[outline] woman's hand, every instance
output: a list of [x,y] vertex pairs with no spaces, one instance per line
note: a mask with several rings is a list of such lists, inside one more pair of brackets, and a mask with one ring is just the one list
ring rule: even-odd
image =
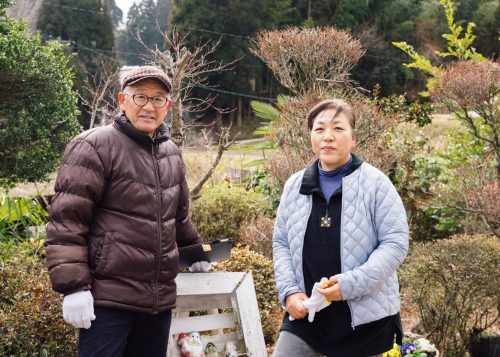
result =
[[303,305],[302,302],[308,299],[307,294],[300,292],[299,293],[295,293],[287,296],[285,301],[286,309],[291,317],[295,319],[302,319],[307,315],[307,311]]
[[321,288],[320,287],[319,292],[329,300],[332,301],[339,301],[343,300],[341,291],[337,280],[335,276],[331,276],[327,283],[328,287],[323,289]]

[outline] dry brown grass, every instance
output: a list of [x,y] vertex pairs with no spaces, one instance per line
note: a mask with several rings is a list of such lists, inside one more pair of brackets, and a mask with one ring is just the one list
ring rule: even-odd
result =
[[459,121],[453,119],[451,114],[434,114],[432,117],[432,123],[420,129],[415,123],[402,123],[398,125],[397,129],[402,132],[409,133],[411,137],[415,139],[424,138],[428,138],[429,140],[427,146],[433,147],[439,150],[443,150],[444,149],[448,139],[448,129],[459,129],[463,127]]

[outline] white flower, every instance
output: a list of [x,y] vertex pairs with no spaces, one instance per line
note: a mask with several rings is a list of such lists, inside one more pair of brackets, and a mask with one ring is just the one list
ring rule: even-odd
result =
[[420,339],[416,339],[413,343],[418,347],[420,351],[425,352],[434,352],[437,350],[436,349],[435,345],[431,344],[427,339],[423,338],[418,338]]

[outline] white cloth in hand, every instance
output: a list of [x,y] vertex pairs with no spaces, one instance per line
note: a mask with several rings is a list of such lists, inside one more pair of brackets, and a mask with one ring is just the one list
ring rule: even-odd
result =
[[208,272],[212,264],[206,261],[199,261],[192,264],[189,269],[190,272],[198,273],[201,272]]
[[81,291],[65,296],[63,302],[63,317],[66,322],[77,328],[83,328],[88,329],[91,325],[91,321],[95,320],[93,298],[90,291]]
[[328,287],[327,283],[328,279],[323,277],[320,282],[316,282],[313,287],[311,297],[307,300],[303,302],[303,306],[305,307],[308,312],[308,318],[309,322],[313,322],[315,314],[319,311],[330,305],[331,301],[329,300],[319,292],[319,289]]

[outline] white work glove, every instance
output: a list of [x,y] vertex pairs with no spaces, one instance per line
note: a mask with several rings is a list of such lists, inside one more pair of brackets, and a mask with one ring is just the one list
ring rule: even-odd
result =
[[331,301],[329,300],[323,295],[319,292],[319,289],[328,287],[328,279],[323,277],[319,283],[316,282],[313,287],[311,297],[307,300],[303,302],[303,306],[307,309],[308,313],[308,318],[309,322],[313,322],[315,314],[319,311],[330,305]]
[[75,293],[65,296],[63,302],[63,317],[66,322],[77,328],[83,328],[88,329],[91,325],[91,321],[95,320],[93,298],[90,291],[80,291]]
[[[320,282],[316,282],[313,287],[311,297],[307,300],[303,301],[302,303],[304,307],[308,312],[308,321],[313,322],[316,312],[320,311],[331,304],[331,301],[329,300],[319,292],[319,289],[328,287],[328,278],[323,277]],[[292,321],[295,319],[290,315],[288,320]]]
[[208,272],[212,264],[206,261],[199,261],[194,263],[190,266],[189,271],[194,273],[207,272]]

